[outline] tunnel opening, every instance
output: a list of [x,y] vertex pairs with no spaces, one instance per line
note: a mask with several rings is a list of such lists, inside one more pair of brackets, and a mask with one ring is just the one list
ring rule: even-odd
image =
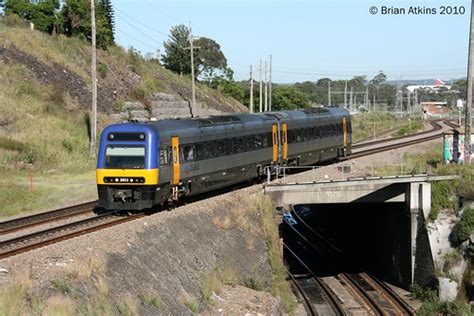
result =
[[291,272],[297,274],[305,274],[309,268],[317,277],[336,275],[340,273],[356,273],[365,272],[373,274],[380,279],[401,287],[407,288],[410,278],[411,251],[410,246],[410,213],[404,203],[344,203],[342,204],[317,204],[295,205],[285,213],[281,226],[280,232],[285,244],[284,253],[284,258]]

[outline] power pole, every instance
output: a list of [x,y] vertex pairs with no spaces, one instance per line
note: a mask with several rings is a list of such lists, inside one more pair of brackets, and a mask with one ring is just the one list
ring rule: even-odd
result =
[[194,54],[193,39],[191,23],[190,21],[190,32],[189,39],[190,43],[191,59],[191,65],[192,85],[192,107],[193,109],[197,108],[195,106],[196,99],[195,98],[195,85],[194,66]]
[[264,108],[265,112],[269,111],[268,110],[268,84],[267,63],[265,60],[264,67],[264,75],[265,87],[265,91],[264,92],[265,94],[264,99],[265,97]]
[[272,56],[270,53],[270,58],[269,75],[269,111],[272,111]]
[[374,113],[376,110],[376,106],[375,97],[376,97],[374,93],[373,98],[373,109]]
[[349,107],[349,111],[352,111],[353,107],[353,87],[351,86],[350,92]]
[[344,97],[344,106],[347,110],[347,79],[345,82]]
[[328,105],[330,108],[331,104],[331,83],[332,82],[328,81]]
[[262,96],[262,60],[260,60],[260,66],[259,70],[260,74],[259,95],[259,112],[262,112],[262,101],[263,103]]
[[408,115],[411,115],[411,102],[410,97],[411,99],[411,94],[409,90],[407,92],[407,109]]
[[469,47],[468,58],[467,81],[467,100],[465,108],[465,129],[464,152],[464,163],[468,165],[470,164],[471,148],[471,111],[473,94],[472,87],[473,89],[472,66],[472,58],[474,47],[474,0],[471,0],[471,13],[470,28]]
[[96,149],[97,127],[97,93],[96,58],[96,32],[95,9],[95,0],[91,0],[91,12],[92,44],[92,63],[91,67],[92,87],[92,108],[91,131],[91,136],[90,153],[91,157],[96,157]]
[[368,90],[368,86],[366,86],[365,100],[365,104],[366,108],[370,113],[369,97]]
[[250,100],[249,105],[250,109],[250,113],[253,113],[254,108],[253,103],[253,82],[252,69],[252,65],[250,65]]

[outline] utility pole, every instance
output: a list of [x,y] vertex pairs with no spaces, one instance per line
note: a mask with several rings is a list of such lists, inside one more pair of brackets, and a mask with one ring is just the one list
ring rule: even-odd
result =
[[328,81],[328,105],[330,108],[331,104],[331,83],[332,82]]
[[264,105],[264,109],[266,113],[268,110],[268,86],[267,61],[265,61],[264,66],[264,73],[265,89],[264,94],[265,94],[264,98],[265,100]]
[[272,56],[270,53],[270,57],[269,74],[269,111],[272,111]]
[[260,66],[259,70],[260,74],[259,82],[260,80],[259,89],[259,112],[262,112],[262,101],[263,103],[262,96],[262,61],[260,58]]
[[250,100],[249,105],[250,109],[250,113],[252,113],[254,112],[253,99],[253,80],[252,69],[252,65],[250,65]]
[[472,58],[474,47],[474,0],[471,0],[471,16],[470,25],[469,48],[468,57],[467,80],[467,100],[465,108],[465,129],[464,152],[464,163],[468,165],[470,164],[471,146],[471,111],[473,94],[472,87],[473,89],[472,66]]
[[196,100],[195,95],[195,85],[194,66],[194,54],[193,39],[191,23],[190,21],[190,32],[189,39],[190,43],[191,61],[191,66],[192,86],[192,108],[194,109],[196,108],[195,105]]
[[96,157],[96,149],[97,127],[97,87],[96,64],[96,32],[95,9],[95,0],[91,0],[91,13],[92,45],[92,63],[91,67],[92,87],[92,108],[91,131],[91,136],[90,153],[91,157]]
[[347,110],[347,80],[345,81],[344,96],[344,106]]
[[376,97],[374,93],[373,98],[373,110],[375,113],[376,109],[376,104],[375,99]]
[[349,111],[351,112],[353,108],[353,87],[351,86],[350,92],[349,107]]
[[407,94],[407,109],[408,115],[411,115],[411,99],[410,101],[411,97],[411,93],[408,89]]
[[368,86],[366,86],[365,101],[365,105],[367,110],[370,112],[369,96],[368,91]]

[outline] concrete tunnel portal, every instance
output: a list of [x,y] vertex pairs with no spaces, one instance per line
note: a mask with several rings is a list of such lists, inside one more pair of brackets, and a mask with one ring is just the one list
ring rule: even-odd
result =
[[[408,289],[413,282],[423,286],[431,286],[436,282],[434,263],[425,222],[431,208],[431,190],[430,181],[449,180],[455,176],[438,176],[419,175],[415,176],[368,178],[363,178],[347,180],[284,184],[270,184],[265,186],[265,193],[269,195],[277,206],[291,211],[296,221],[294,227],[287,227],[282,223],[281,235],[285,240],[297,248],[297,230],[303,231],[307,238],[314,242],[317,251],[302,251],[308,254],[304,259],[318,276],[332,275],[343,272],[368,272],[390,283]],[[290,266],[295,261],[284,252],[285,259]],[[315,238],[310,230],[317,232]]]

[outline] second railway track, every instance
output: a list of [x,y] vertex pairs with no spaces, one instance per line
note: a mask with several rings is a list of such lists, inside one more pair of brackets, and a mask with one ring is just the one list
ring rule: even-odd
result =
[[0,242],[0,259],[6,258],[18,254],[32,250],[61,241],[103,229],[143,217],[145,213],[139,213],[127,216],[119,217],[116,211],[113,211],[82,220],[59,226],[17,237]]

